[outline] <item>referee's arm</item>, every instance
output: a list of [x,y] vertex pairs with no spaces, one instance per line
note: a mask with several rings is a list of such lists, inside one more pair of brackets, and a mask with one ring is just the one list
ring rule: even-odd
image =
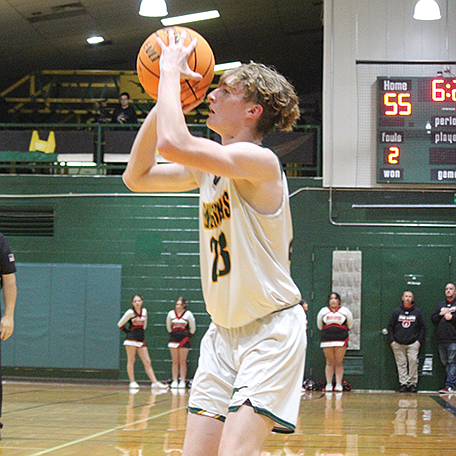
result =
[[2,276],[3,280],[3,296],[5,305],[5,309],[4,314],[0,322],[0,339],[5,340],[9,338],[12,334],[14,329],[14,313],[17,295],[16,277],[14,272],[10,274],[6,274]]

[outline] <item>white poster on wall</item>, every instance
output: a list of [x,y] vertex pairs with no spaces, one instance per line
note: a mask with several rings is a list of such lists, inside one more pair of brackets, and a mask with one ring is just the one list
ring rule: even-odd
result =
[[340,294],[341,298],[341,304],[346,307],[352,312],[354,322],[349,334],[349,339],[348,350],[360,350],[361,303],[361,291],[362,269],[362,251],[333,251],[332,270],[332,290]]

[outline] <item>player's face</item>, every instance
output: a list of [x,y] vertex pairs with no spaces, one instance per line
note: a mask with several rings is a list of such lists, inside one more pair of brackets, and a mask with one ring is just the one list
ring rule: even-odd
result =
[[455,285],[450,283],[446,285],[445,292],[446,297],[451,300],[452,299],[456,296],[456,290]]
[[247,110],[252,103],[244,101],[244,89],[239,84],[235,85],[230,84],[229,76],[218,88],[209,93],[207,97],[209,104],[209,115],[207,121],[207,126],[223,136],[224,133],[231,134],[235,133],[236,127],[241,126]]

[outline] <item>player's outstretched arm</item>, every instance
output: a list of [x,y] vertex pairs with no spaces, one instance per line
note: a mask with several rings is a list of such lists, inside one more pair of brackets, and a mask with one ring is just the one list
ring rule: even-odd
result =
[[138,132],[133,144],[127,167],[123,175],[123,180],[126,186],[131,190],[137,192],[149,192],[153,191],[158,192],[187,191],[197,188],[197,184],[192,173],[182,165],[172,163],[166,164],[157,164],[156,159],[157,135],[157,121],[156,108],[154,107],[149,113]]
[[149,113],[144,121],[135,138],[125,172],[123,174],[123,180],[127,187],[134,191],[143,191],[147,185],[148,175],[152,167],[156,165],[155,151],[157,142],[157,132],[156,125],[157,119],[155,107]]

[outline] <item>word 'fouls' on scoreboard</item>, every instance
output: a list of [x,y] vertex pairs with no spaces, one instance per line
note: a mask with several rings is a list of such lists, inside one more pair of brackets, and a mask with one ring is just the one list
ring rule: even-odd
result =
[[377,98],[378,102],[377,119],[377,183],[456,183],[456,76],[454,77],[411,77],[395,78],[377,77]]

